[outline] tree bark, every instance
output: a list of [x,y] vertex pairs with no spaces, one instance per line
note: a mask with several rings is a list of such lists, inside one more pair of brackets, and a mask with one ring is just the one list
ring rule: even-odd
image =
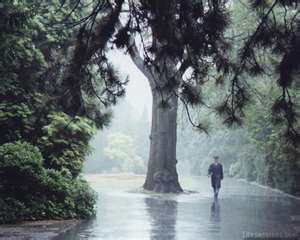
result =
[[150,140],[150,149],[148,166],[146,180],[144,184],[144,189],[153,191],[166,193],[170,192],[175,193],[182,192],[182,189],[179,183],[176,167],[177,162],[176,155],[177,129],[177,116],[178,100],[177,96],[173,94],[170,96],[166,105],[162,105],[162,98],[158,91],[152,90],[153,99],[152,112],[152,122]]

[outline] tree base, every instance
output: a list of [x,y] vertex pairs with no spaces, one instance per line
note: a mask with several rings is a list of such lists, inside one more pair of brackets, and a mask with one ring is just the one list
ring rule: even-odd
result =
[[180,185],[178,181],[178,178],[174,176],[167,170],[160,170],[162,171],[157,171],[153,176],[153,180],[152,184],[146,184],[144,185],[144,189],[152,191],[159,193],[179,193],[183,192],[183,190]]

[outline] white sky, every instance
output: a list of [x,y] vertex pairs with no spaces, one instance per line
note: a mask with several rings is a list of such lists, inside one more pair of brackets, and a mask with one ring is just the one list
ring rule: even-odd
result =
[[152,98],[150,88],[148,81],[145,77],[137,68],[132,61],[129,55],[125,55],[122,51],[118,50],[113,50],[108,53],[108,58],[119,72],[122,77],[129,76],[129,82],[126,88],[126,95],[125,97],[127,100],[138,113],[140,115],[141,115],[145,107],[148,109],[148,116],[151,116],[151,112]]

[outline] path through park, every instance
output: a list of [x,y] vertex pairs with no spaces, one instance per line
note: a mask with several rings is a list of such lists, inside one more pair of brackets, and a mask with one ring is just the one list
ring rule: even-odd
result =
[[300,229],[300,201],[285,194],[236,179],[224,179],[218,203],[213,200],[208,177],[190,177],[181,179],[182,186],[190,192],[178,195],[169,194],[165,195],[144,193],[137,187],[142,185],[144,178],[140,176],[120,175],[92,175],[87,177],[99,195],[97,218],[82,224],[56,239],[65,240],[73,239],[108,240],[209,240],[220,239],[224,240],[247,239],[263,239],[263,237],[279,239],[299,239],[295,237]]

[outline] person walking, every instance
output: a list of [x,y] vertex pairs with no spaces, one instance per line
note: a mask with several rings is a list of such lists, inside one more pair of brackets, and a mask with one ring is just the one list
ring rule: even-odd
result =
[[221,180],[223,180],[223,167],[221,163],[219,161],[219,157],[217,156],[215,156],[213,157],[214,161],[212,164],[210,164],[208,171],[208,176],[212,177],[211,178],[211,185],[214,191],[214,196],[217,200],[218,196],[218,194],[221,187]]

